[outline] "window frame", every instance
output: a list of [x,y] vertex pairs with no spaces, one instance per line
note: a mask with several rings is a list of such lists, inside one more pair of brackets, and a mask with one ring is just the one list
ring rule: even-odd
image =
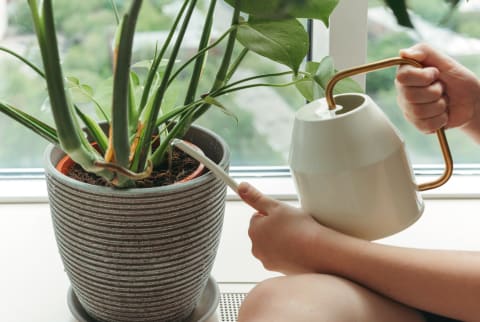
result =
[[[0,203],[43,203],[48,202],[45,177],[43,169],[2,169],[0,173]],[[287,201],[297,201],[297,196],[293,179],[287,167],[232,167],[230,175],[238,182],[246,181],[257,187],[262,192],[274,198]],[[465,165],[455,166],[454,175],[446,184],[436,189],[422,192],[421,194],[424,199],[480,199],[480,170],[477,164]],[[435,165],[423,165],[414,169],[416,181],[420,183],[434,180],[442,173],[443,169]],[[238,196],[229,188],[227,194],[227,200],[239,200]]]

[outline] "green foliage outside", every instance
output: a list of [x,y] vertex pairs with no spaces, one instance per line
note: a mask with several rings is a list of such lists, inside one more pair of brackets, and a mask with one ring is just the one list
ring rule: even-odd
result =
[[[393,81],[395,77],[395,68],[391,68],[374,72],[367,75],[367,91],[397,127],[404,137],[413,163],[439,164],[443,163],[441,152],[435,135],[425,135],[421,133],[405,120],[396,102],[396,94]],[[449,5],[443,0],[424,0],[420,1],[409,1],[410,10],[433,25],[453,30],[467,37],[480,37],[480,28],[478,24],[480,17],[480,12],[468,12],[450,11]],[[369,33],[368,61],[374,61],[390,57],[397,56],[400,49],[408,47],[416,43],[409,35],[406,30],[401,31],[384,31],[380,34]],[[478,146],[457,129],[446,131],[455,164],[468,163],[480,163],[480,154],[478,150]],[[476,75],[480,77],[480,54],[454,57],[459,61],[473,71]],[[370,7],[382,6],[382,1],[369,0]]]
[[[77,3],[61,0],[56,0],[55,5],[55,16],[62,55],[62,63],[67,77],[74,75],[80,84],[88,84],[92,94],[102,103],[111,104],[101,98],[109,99],[111,90],[111,46],[115,25],[115,17],[108,1],[84,1]],[[244,111],[237,101],[227,97],[221,102],[229,109],[228,113],[210,111],[199,123],[213,129],[226,139],[233,151],[234,164],[252,165],[261,163],[276,164],[285,164],[285,156],[270,148],[269,142],[255,129],[251,120],[255,117],[250,113]],[[46,90],[42,79],[37,76],[17,72],[25,69],[19,62],[12,58],[2,54],[0,65],[3,75],[9,75],[9,82],[3,82],[0,86],[0,99],[17,106],[28,107],[26,112],[52,125],[49,114]],[[42,151],[46,143],[4,117],[0,117],[0,135],[8,138],[9,145],[4,150],[3,157],[0,153],[0,167],[42,167]],[[171,25],[175,8],[166,13],[162,10],[167,6],[175,5],[175,1],[171,0],[157,1],[145,1],[137,29],[143,42],[135,47],[133,62],[151,58],[159,41]],[[36,64],[41,66],[39,54],[36,50],[30,14],[27,6],[20,1],[9,3],[9,39],[18,40],[21,48],[16,50],[23,54],[32,51],[27,57]],[[175,82],[168,91],[164,104],[173,106],[181,100],[190,78],[179,75],[183,82]],[[248,75],[250,69],[267,73],[278,72],[279,66],[269,61],[258,65],[258,56],[253,60],[249,54],[246,58],[246,68],[244,72]],[[295,108],[304,102],[293,88],[284,92],[285,102]],[[207,66],[202,77],[206,84],[202,90],[206,92],[215,76],[216,67],[212,69]],[[220,63],[221,53],[214,51],[209,52],[209,64],[217,67]],[[197,45],[197,39],[193,39],[191,53],[188,49],[178,57],[183,62],[192,55]],[[83,105],[81,96],[85,93],[80,93],[75,99],[84,110],[93,109],[91,102]],[[116,1],[119,11],[129,1]],[[277,77],[276,82],[291,82],[290,76],[281,80]],[[27,147],[24,137],[33,136]],[[32,142],[40,152],[32,153]],[[16,150],[16,158],[11,158],[11,150]],[[225,22],[229,21],[231,13],[227,11]],[[142,67],[135,70],[142,76]],[[12,97],[12,91],[19,94]],[[259,146],[258,151],[251,146]],[[7,133],[19,133],[13,136]]]
[[[56,21],[64,53],[62,59],[68,76],[73,75],[92,87],[101,100],[103,91],[106,97],[110,85],[111,65],[111,45],[115,23],[115,18],[108,1],[88,0],[79,1],[55,0]],[[237,165],[286,165],[286,155],[272,148],[267,137],[259,132],[253,124],[256,116],[243,108],[235,98],[228,96],[221,101],[237,119],[218,110],[211,110],[199,123],[212,128],[226,139],[232,149],[233,163]],[[395,72],[394,68],[375,72],[368,76],[368,91],[397,125],[405,137],[414,162],[430,163],[441,162],[440,155],[435,138],[421,134],[405,121],[396,105],[393,81]],[[0,82],[0,101],[7,100],[15,105],[27,107],[29,113],[50,124],[46,89],[42,80],[24,67],[14,59],[2,54],[0,58],[0,75],[9,80]],[[0,151],[0,167],[43,167],[42,152],[47,143],[5,117],[0,117],[0,137],[4,146]],[[36,50],[30,14],[23,1],[16,0],[9,3],[9,24],[8,39],[15,39],[22,53],[40,66],[39,54]],[[369,35],[369,53],[368,62],[397,55],[400,48],[409,46],[414,43],[405,32],[386,32],[379,35]],[[173,18],[162,10],[165,4],[174,4],[175,0],[144,1],[149,10],[143,10],[139,22],[138,30],[143,31],[167,29]],[[480,28],[478,24],[480,13],[456,12],[443,24],[453,30],[471,37],[480,37]],[[478,147],[471,144],[457,131],[447,131],[455,162],[478,163]],[[410,1],[411,8],[423,18],[437,25],[447,16],[448,8],[444,0]],[[304,101],[294,88],[283,88],[275,92],[293,111],[299,108]],[[258,70],[262,72],[278,72],[278,65],[270,64],[253,57],[247,57],[247,69]],[[458,57],[465,64],[480,76],[480,57],[476,56]],[[155,49],[154,41],[134,52],[136,60],[151,57]],[[169,90],[167,99],[174,103],[181,89],[179,85]],[[265,109],[264,113],[275,113],[275,106],[259,106],[258,109]],[[120,11],[129,1],[116,1]],[[371,6],[384,5],[381,0],[369,2]],[[202,77],[209,78],[215,77],[206,73]],[[285,77],[284,82],[291,81]],[[187,52],[182,58],[188,57]]]

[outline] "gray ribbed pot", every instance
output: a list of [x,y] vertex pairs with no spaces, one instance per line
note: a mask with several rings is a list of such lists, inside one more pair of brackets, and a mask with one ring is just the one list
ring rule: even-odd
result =
[[[163,187],[122,190],[81,183],[58,172],[54,167],[65,154],[51,145],[46,152],[46,175],[50,205],[58,248],[73,289],[84,309],[97,321],[133,322],[138,321],[181,321],[188,318],[195,307],[210,275],[221,233],[225,205],[226,185],[209,172],[191,181]],[[227,170],[229,163],[229,150],[224,141],[214,133],[199,127],[192,127],[184,138],[200,147],[206,155]]]

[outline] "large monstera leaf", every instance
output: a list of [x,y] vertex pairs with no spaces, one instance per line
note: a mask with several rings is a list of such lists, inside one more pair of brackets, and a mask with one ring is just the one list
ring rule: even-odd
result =
[[238,28],[237,39],[243,46],[256,53],[269,59],[285,65],[289,67],[296,73],[300,65],[307,54],[308,50],[308,35],[302,24],[298,20],[293,18],[282,20],[271,20],[255,19],[252,16],[248,22],[241,22]]
[[237,2],[241,11],[254,16],[269,19],[280,19],[289,17],[300,18],[308,18],[322,20],[328,27],[328,18],[340,0],[257,0],[224,0],[234,7]]

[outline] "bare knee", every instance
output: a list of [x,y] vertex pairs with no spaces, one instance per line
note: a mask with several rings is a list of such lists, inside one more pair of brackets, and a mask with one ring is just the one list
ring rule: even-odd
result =
[[249,293],[241,307],[238,322],[308,322],[315,321],[319,322],[364,321],[372,322],[379,321],[388,321],[392,322],[403,321],[415,322],[423,320],[416,311],[381,296],[345,279],[329,275],[315,274],[304,274],[279,277],[269,279],[259,284]]
[[[269,279],[259,284],[248,294],[241,307],[238,322],[249,322],[316,321],[343,321],[340,318],[341,312],[335,308],[341,301],[331,290],[340,279],[332,276],[326,275],[313,274],[311,275],[299,275],[285,276]],[[311,283],[314,278],[316,283],[315,288]],[[320,283],[324,287],[318,287]]]
[[260,283],[248,293],[241,306],[239,311],[238,322],[267,322],[274,321],[274,316],[271,316],[275,310],[275,306],[281,305],[284,300],[283,297],[284,288],[283,281],[284,277],[276,277],[264,281]]

